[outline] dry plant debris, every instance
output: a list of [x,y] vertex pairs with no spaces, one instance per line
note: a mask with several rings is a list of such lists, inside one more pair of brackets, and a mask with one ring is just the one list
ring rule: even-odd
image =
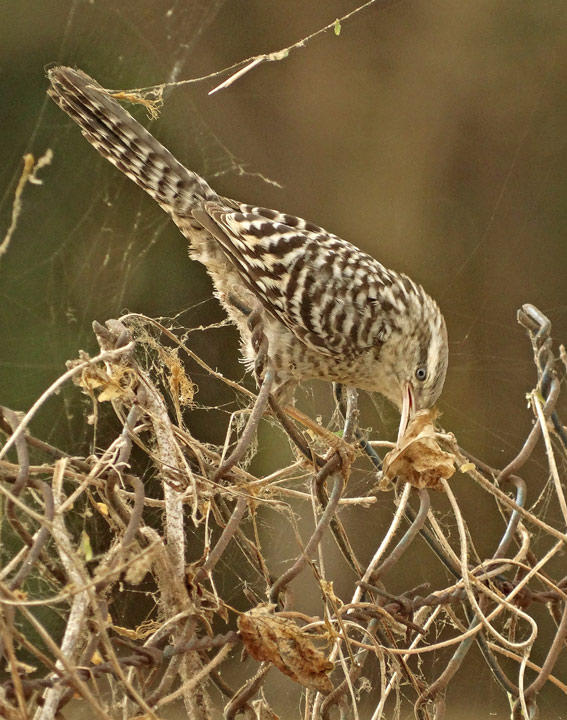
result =
[[328,675],[335,665],[328,661],[324,654],[314,646],[310,636],[303,632],[295,622],[274,612],[275,605],[262,604],[238,617],[238,626],[245,649],[256,660],[269,662],[276,666],[280,671],[305,687],[329,693],[333,687]]
[[396,478],[408,483],[417,488],[424,488],[441,489],[441,480],[448,480],[455,472],[455,458],[453,454],[442,450],[437,440],[437,433],[434,425],[437,415],[436,410],[424,410],[416,413],[409,422],[408,426],[397,447],[386,455],[383,462],[383,471],[384,479],[391,482]]
[[[538,383],[528,397],[534,424],[508,465],[499,471],[462,450],[450,434],[436,434],[433,414],[417,415],[397,447],[384,458],[383,474],[393,492],[377,497],[371,492],[383,464],[357,424],[356,392],[337,393],[337,408],[325,427],[298,412],[288,415],[269,398],[269,348],[263,335],[261,311],[252,317],[258,351],[257,374],[263,378],[258,396],[215,372],[180,339],[188,336],[135,314],[94,326],[101,353],[94,357],[82,353],[25,414],[0,407],[0,592],[0,716],[15,720],[56,720],[72,700],[94,717],[109,720],[128,717],[161,718],[178,702],[191,720],[213,720],[222,708],[226,719],[290,717],[289,707],[300,707],[305,720],[351,716],[394,719],[407,715],[409,700],[420,720],[442,720],[450,703],[453,677],[471,671],[470,648],[478,646],[487,697],[508,699],[512,720],[528,720],[553,692],[566,694],[567,584],[563,559],[567,542],[566,468],[567,438],[559,414],[565,354],[554,350],[549,320],[534,306],[523,306],[518,318],[531,340]],[[34,417],[60,389],[84,395],[84,429],[90,437],[89,450],[80,456],[76,447],[55,447],[30,432]],[[226,441],[222,447],[188,429],[194,413],[204,409],[192,367],[225,385],[235,398],[231,407],[213,410],[227,418]],[[248,462],[262,416],[293,446],[288,459],[260,476]],[[483,493],[483,523],[467,525],[460,484],[446,482],[458,467]],[[239,689],[228,684],[223,669],[245,650],[244,684]],[[375,555],[364,563],[357,557],[362,539],[356,525],[375,536]],[[480,556],[475,546],[489,523],[498,529],[493,549]],[[424,550],[424,576],[437,577],[435,587],[416,585],[414,558]],[[391,514],[383,527],[364,522],[381,504]],[[437,512],[432,488],[442,487],[450,511]],[[305,579],[318,589],[305,608]],[[328,556],[335,541],[347,562]],[[272,683],[289,685],[282,701]],[[354,507],[362,523],[346,523]],[[528,480],[521,477],[529,460],[534,460]]]

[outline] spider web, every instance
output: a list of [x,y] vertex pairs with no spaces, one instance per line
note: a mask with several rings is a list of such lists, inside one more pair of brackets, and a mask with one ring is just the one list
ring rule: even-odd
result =
[[[533,302],[551,318],[556,338],[567,340],[564,227],[567,107],[562,75],[567,29],[563,21],[565,5],[547,0],[509,9],[420,2],[378,3],[343,25],[338,36],[330,30],[284,60],[258,66],[226,89],[208,97],[207,92],[227,76],[165,90],[161,118],[149,122],[143,108],[127,106],[184,164],[202,174],[221,194],[306,216],[419,281],[439,301],[448,321],[451,343],[451,368],[441,404],[443,425],[471,452],[498,468],[517,453],[533,420],[524,397],[537,381],[530,347],[514,313],[524,302]],[[248,57],[281,49],[357,7],[355,2],[238,2],[181,0],[164,5],[146,0],[112,1],[58,3],[47,9],[24,3],[10,6],[0,34],[3,51],[3,122],[0,221],[7,228],[24,152],[39,156],[50,147],[54,160],[37,174],[44,184],[25,188],[20,216],[7,253],[0,257],[0,402],[26,410],[80,349],[97,353],[90,323],[120,316],[125,310],[165,319],[211,367],[255,390],[238,361],[238,341],[232,328],[224,326],[205,271],[187,260],[185,242],[164,215],[144,194],[94,153],[71,122],[45,97],[44,67],[60,62],[82,68],[107,87],[129,89],[202,77]],[[83,420],[85,402],[74,389],[65,388],[34,421],[33,434],[78,454],[104,440],[105,421],[94,431]],[[246,403],[191,363],[186,373],[199,388],[187,424],[204,441],[222,445],[231,415]],[[363,524],[358,551],[365,556],[374,552],[377,535],[391,514],[391,496],[370,512],[357,507],[345,521],[350,532]],[[265,426],[252,467],[257,474],[273,472],[290,454],[277,429]],[[295,518],[284,524],[270,507],[258,522],[264,543],[296,555]],[[545,508],[551,503],[544,452],[531,459],[524,478],[532,484],[529,507]],[[326,425],[335,411],[329,390],[316,382],[300,394],[300,407]],[[395,414],[361,397],[361,425],[392,438]],[[241,584],[254,583],[249,572],[226,556],[223,599],[242,603]],[[501,697],[476,699],[473,680],[460,678],[453,684],[454,697],[474,698],[480,711],[503,708]],[[474,527],[485,496],[461,487],[466,521]],[[374,479],[367,466],[353,475],[349,492],[361,495]],[[479,557],[490,550],[494,537],[488,530],[474,539]],[[418,559],[410,565],[418,581],[437,581]],[[313,580],[303,586],[305,612],[315,612]],[[450,508],[436,495],[438,512],[455,531]],[[244,676],[237,662],[225,673],[235,683]],[[286,703],[300,702],[286,684]],[[162,366],[150,349],[148,365]],[[331,567],[338,553],[330,546]],[[291,507],[304,513],[303,502]]]

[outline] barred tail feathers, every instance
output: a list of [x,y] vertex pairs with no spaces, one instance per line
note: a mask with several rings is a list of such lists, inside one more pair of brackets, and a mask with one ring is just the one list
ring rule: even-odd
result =
[[213,200],[218,197],[203,178],[186,168],[106,91],[84,72],[61,66],[48,70],[51,88],[48,93],[61,109],[65,112],[80,126],[82,133],[97,151],[148,193],[167,211],[179,218],[190,216],[193,208],[208,200]]

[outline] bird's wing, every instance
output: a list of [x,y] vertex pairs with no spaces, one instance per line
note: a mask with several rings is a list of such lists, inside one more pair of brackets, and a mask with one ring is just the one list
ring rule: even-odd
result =
[[377,261],[349,243],[302,219],[267,209],[244,205],[235,210],[221,203],[207,202],[193,212],[194,218],[214,236],[239,272],[243,280],[268,311],[288,327],[297,337],[320,353],[331,355],[343,354],[352,355],[382,342],[384,335],[384,304],[396,305],[405,291],[402,283],[401,297],[394,295],[402,277],[387,270]]

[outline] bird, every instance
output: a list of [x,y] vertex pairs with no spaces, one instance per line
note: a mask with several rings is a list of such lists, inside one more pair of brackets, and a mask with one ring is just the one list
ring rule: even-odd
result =
[[433,407],[443,389],[448,363],[448,340],[445,320],[436,302],[409,276],[389,269],[351,243],[313,223],[293,215],[233,200],[217,194],[201,176],[185,167],[106,90],[82,70],[59,66],[48,69],[49,95],[79,126],[83,135],[99,153],[147,192],[170,216],[189,243],[189,256],[203,264],[212,280],[214,292],[240,333],[243,361],[251,368],[256,354],[248,321],[250,308],[261,308],[264,332],[268,342],[268,355],[273,374],[272,396],[281,403],[293,401],[294,388],[303,381],[317,378],[361,390],[379,393],[396,406],[405,425],[416,412]]

